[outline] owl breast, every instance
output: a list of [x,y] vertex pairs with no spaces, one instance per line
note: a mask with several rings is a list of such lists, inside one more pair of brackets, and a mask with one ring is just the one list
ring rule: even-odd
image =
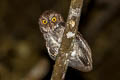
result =
[[46,46],[48,50],[48,52],[50,56],[54,61],[58,53],[58,51],[60,47],[62,39],[62,36],[64,32],[64,27],[62,26],[55,29],[55,30],[48,33],[43,34],[46,41]]

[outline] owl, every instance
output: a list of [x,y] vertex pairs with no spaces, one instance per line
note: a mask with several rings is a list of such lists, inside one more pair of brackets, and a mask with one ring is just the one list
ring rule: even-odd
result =
[[[61,45],[62,39],[63,34],[65,29],[65,23],[63,17],[61,16],[62,15],[56,12],[51,10],[48,10],[44,12],[43,13],[40,17],[39,20],[38,24],[39,22],[39,25],[40,29],[43,34],[44,38],[46,42],[46,47],[50,56],[53,60],[55,60],[57,55],[58,55],[58,52]],[[73,68],[77,69],[84,72],[88,72],[88,71],[92,70],[92,59],[91,50],[88,45],[87,43],[79,32],[77,32],[77,36],[76,34],[75,39],[73,39],[73,50],[69,53],[71,53],[71,56],[70,57],[68,66],[72,67]]]

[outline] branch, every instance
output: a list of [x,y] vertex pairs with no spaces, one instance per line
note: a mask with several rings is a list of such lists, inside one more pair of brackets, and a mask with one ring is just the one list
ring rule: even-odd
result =
[[66,73],[69,61],[69,56],[71,55],[70,50],[71,52],[73,48],[73,44],[72,42],[75,37],[75,36],[77,32],[79,22],[81,10],[83,2],[83,0],[71,0],[71,2],[68,16],[66,24],[66,28],[63,35],[61,46],[59,50],[59,53],[56,59],[56,61],[54,67],[53,73],[51,79],[52,80],[64,80],[65,74]]

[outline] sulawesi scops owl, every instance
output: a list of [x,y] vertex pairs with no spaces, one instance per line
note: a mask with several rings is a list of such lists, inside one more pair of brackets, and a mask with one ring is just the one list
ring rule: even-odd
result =
[[[52,59],[55,60],[59,50],[61,44],[62,38],[64,31],[65,27],[65,23],[62,16],[60,16],[62,15],[54,11],[50,10],[49,10],[47,11],[46,11],[41,15],[39,19],[39,23],[40,29],[43,34],[44,38],[46,42],[46,46],[49,54]],[[73,41],[74,45],[73,47],[73,51],[71,51],[71,55],[69,61],[69,66],[73,68],[78,69],[78,70],[86,72],[92,70],[92,59],[91,50],[88,45],[86,41],[83,39],[82,35],[78,32],[74,40]]]

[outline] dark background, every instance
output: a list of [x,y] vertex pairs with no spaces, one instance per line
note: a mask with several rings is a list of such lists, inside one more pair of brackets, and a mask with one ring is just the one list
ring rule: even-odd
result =
[[[66,20],[69,8],[70,0],[0,0],[0,80],[50,80],[54,63],[54,62],[49,56],[47,50],[45,46],[45,41],[43,38],[42,34],[39,29],[38,20],[39,17],[42,12],[46,10],[51,9],[61,13],[65,20]],[[84,37],[88,42],[92,50],[93,60],[93,69],[91,72],[85,73],[79,71],[71,68],[68,68],[65,80],[120,80],[120,0],[84,0],[84,6],[83,6],[81,18],[79,27],[79,31],[83,34]]]

